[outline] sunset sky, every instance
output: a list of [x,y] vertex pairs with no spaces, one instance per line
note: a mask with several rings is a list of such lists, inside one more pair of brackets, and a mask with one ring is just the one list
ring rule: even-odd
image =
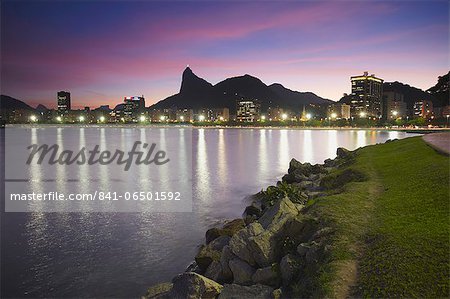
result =
[[23,100],[35,107],[39,102],[50,107],[55,107],[57,90],[71,91],[73,107],[108,105],[114,106],[126,96],[144,94],[147,106],[179,91],[182,72],[188,63],[196,74],[214,84],[228,77],[249,74],[257,77],[267,84],[278,82],[291,89],[301,91],[311,91],[322,97],[338,100],[344,92],[350,92],[350,76],[368,71],[388,81],[400,81],[424,89],[435,84],[438,76],[449,72],[449,1],[422,2],[418,1],[367,2],[243,1],[228,2],[194,1],[183,2],[143,1],[132,2],[120,1],[36,1],[2,1],[1,20],[1,93]]

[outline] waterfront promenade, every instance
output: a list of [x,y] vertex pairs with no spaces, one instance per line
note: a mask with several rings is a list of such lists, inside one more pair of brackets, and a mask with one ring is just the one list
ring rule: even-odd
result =
[[432,147],[439,152],[449,155],[450,153],[450,132],[438,132],[440,133],[435,133],[427,134],[423,136],[424,141]]

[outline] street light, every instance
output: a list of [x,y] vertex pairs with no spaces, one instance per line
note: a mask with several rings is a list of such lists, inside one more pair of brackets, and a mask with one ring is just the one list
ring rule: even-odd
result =
[[85,117],[83,116],[79,116],[79,120],[80,122],[84,122],[85,121]]
[[100,116],[99,118],[99,122],[104,122],[105,121],[105,117],[104,116]]
[[262,121],[266,120],[266,116],[264,115],[262,115],[261,118]]
[[199,115],[199,121],[201,122],[205,120],[205,116],[203,115]]
[[160,121],[164,121],[165,120],[165,116],[163,115],[160,116]]
[[142,114],[139,118],[140,122],[145,122],[146,121],[146,117],[143,115]]
[[61,116],[57,116],[56,119],[56,121],[61,122],[62,121],[62,117]]
[[336,113],[332,113],[331,116],[331,118],[335,119],[337,116],[337,114]]
[[220,121],[224,121],[224,117],[222,116],[220,116],[219,119]]
[[31,122],[36,122],[37,121],[37,117],[35,115],[31,115],[29,118]]
[[447,121],[447,128],[449,125],[449,119],[450,115],[448,114],[446,115]]
[[282,116],[282,120],[286,120],[288,117],[286,113],[283,113]]
[[365,112],[360,112],[360,117],[363,118],[367,115],[366,114]]
[[312,118],[312,115],[309,113],[306,114],[306,119],[309,120]]

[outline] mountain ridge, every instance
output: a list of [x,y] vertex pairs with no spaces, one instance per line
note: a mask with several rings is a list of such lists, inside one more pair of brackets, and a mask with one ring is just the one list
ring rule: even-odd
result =
[[260,100],[262,110],[266,110],[269,106],[287,108],[296,111],[301,110],[303,105],[314,104],[328,104],[334,101],[320,97],[311,92],[299,92],[288,89],[279,83],[268,85],[258,78],[249,74],[227,78],[213,85],[206,80],[194,74],[188,66],[183,72],[180,92],[170,96],[156,103],[148,108],[153,109],[180,108],[186,108],[197,109],[211,107],[228,107],[233,113],[236,108],[236,100],[245,98]]
[[21,110],[36,111],[36,109],[27,104],[23,101],[17,99],[7,95],[0,95],[0,106],[2,110]]

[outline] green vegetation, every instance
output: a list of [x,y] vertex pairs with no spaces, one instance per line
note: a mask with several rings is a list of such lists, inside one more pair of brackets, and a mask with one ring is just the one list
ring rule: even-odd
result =
[[341,171],[337,171],[323,178],[321,182],[321,186],[328,190],[333,189],[337,189],[352,181],[361,182],[367,180],[367,176],[362,172],[359,171],[352,168],[347,168]]
[[[419,136],[380,145],[366,147],[358,150],[355,161],[343,169],[337,170],[337,177],[348,169],[355,173],[363,175],[364,181],[343,182],[339,193],[320,198],[309,204],[309,213],[318,216],[322,222],[337,228],[332,243],[330,259],[318,266],[321,270],[312,274],[313,285],[318,287],[314,292],[316,296],[344,296],[348,295],[370,297],[449,297],[449,256],[450,252],[449,231],[449,158],[439,154],[425,144]],[[348,285],[355,286],[350,290],[346,289]]]
[[266,207],[271,206],[277,201],[283,198],[288,197],[292,202],[302,204],[306,203],[307,199],[301,192],[301,188],[298,187],[292,184],[288,184],[284,182],[280,182],[277,186],[269,186],[266,190],[262,190],[257,196],[260,196],[262,199],[262,204]]

